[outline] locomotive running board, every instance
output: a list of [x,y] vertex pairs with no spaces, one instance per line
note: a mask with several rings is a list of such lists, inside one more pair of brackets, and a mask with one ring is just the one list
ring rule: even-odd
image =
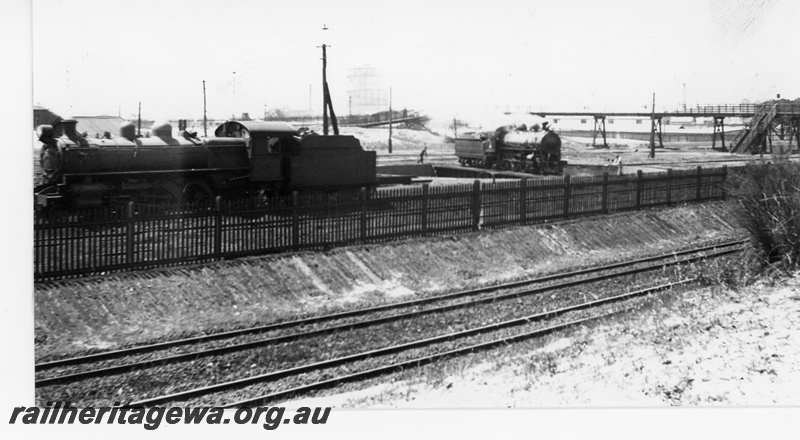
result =
[[175,169],[165,170],[139,171],[121,171],[117,172],[113,171],[93,173],[73,173],[64,175],[65,178],[70,177],[99,176],[111,175],[115,176],[134,175],[145,175],[168,174],[181,174],[198,173],[221,172],[238,172],[251,171],[251,167],[239,167],[237,168],[206,168],[183,170],[173,170]]

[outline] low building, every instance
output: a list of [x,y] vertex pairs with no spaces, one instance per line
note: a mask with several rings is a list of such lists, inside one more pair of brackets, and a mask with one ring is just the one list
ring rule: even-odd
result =
[[48,109],[43,107],[34,105],[33,108],[33,127],[34,129],[39,126],[44,124],[51,125],[59,116]]
[[119,136],[119,126],[123,123],[128,121],[118,116],[110,116],[104,115],[102,116],[74,116],[72,119],[78,120],[77,129],[78,133],[86,133],[86,137],[93,138],[102,137],[107,132],[114,137]]

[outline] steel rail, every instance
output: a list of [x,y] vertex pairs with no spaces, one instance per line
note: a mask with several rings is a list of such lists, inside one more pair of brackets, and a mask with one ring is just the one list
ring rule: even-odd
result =
[[389,310],[426,304],[433,302],[450,300],[491,291],[519,287],[530,284],[539,283],[588,274],[612,269],[700,252],[744,244],[748,240],[737,240],[708,246],[601,266],[545,276],[532,279],[518,281],[489,286],[471,290],[466,290],[407,301],[312,317],[289,321],[280,322],[261,326],[181,339],[111,351],[96,353],[78,357],[57,360],[36,364],[35,371],[48,369],[118,357],[133,355],[184,345],[257,333],[363,315]]
[[254,398],[239,401],[220,406],[224,408],[234,408],[252,406],[257,406],[283,398],[287,398],[298,394],[307,393],[333,387],[343,383],[367,379],[407,368],[417,368],[436,361],[460,355],[493,348],[538,336],[542,336],[575,326],[629,311],[631,307],[610,312],[586,318],[575,320],[541,329],[466,347],[456,349],[389,365],[338,377],[264,395]]
[[[578,304],[523,317],[447,334],[350,355],[240,379],[136,401],[129,404],[130,407],[150,406],[163,403],[183,400],[205,394],[239,388],[260,382],[270,381],[362,360],[373,357],[387,355],[446,341],[467,337],[491,331],[527,324],[531,322],[554,317],[568,313],[624,300],[696,281],[695,277],[601,299]],[[509,338],[503,338],[504,343]]]
[[691,262],[701,259],[725,255],[740,251],[736,248],[721,251],[711,254],[692,257],[651,266],[641,267],[620,272],[575,280],[548,286],[543,286],[519,292],[511,292],[465,302],[444,305],[436,307],[329,327],[236,344],[137,362],[46,378],[35,381],[36,388],[93,377],[97,377],[137,370],[165,364],[198,359],[204,357],[228,353],[270,345],[288,342],[308,337],[365,327],[430,314],[439,313],[472,306],[538,294],[559,289],[566,288],[657,269]]

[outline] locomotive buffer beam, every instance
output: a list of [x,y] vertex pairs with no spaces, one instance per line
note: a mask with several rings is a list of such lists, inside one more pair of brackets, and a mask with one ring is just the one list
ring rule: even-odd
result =
[[46,207],[51,204],[56,203],[63,198],[59,192],[59,184],[55,183],[51,183],[49,184],[45,184],[39,185],[34,188],[34,199],[36,207]]

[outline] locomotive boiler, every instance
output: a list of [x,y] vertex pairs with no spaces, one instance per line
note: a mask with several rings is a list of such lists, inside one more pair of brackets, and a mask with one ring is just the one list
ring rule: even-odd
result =
[[530,128],[523,126],[501,126],[493,132],[476,133],[470,138],[455,138],[455,152],[461,165],[466,166],[539,174],[562,174],[565,163],[561,159],[561,140],[558,134],[546,127],[541,129],[537,125]]
[[136,137],[135,126],[128,122],[121,124],[118,137],[107,136],[97,139],[88,139],[77,133],[75,120],[66,119],[52,126],[46,125],[38,127],[39,139],[43,144],[40,156],[40,184],[35,188],[36,202],[41,206],[62,204],[75,207],[99,206],[131,200],[149,202],[193,202],[211,199],[216,196],[234,197],[257,193],[276,193],[297,190],[333,190],[350,187],[370,187],[376,184],[376,152],[364,151],[357,139],[352,136],[320,136],[313,134],[303,136],[290,124],[279,122],[245,121],[228,121],[217,128],[214,136],[202,138],[191,132],[183,130],[174,135],[172,126],[166,122],[154,124],[149,137]]

